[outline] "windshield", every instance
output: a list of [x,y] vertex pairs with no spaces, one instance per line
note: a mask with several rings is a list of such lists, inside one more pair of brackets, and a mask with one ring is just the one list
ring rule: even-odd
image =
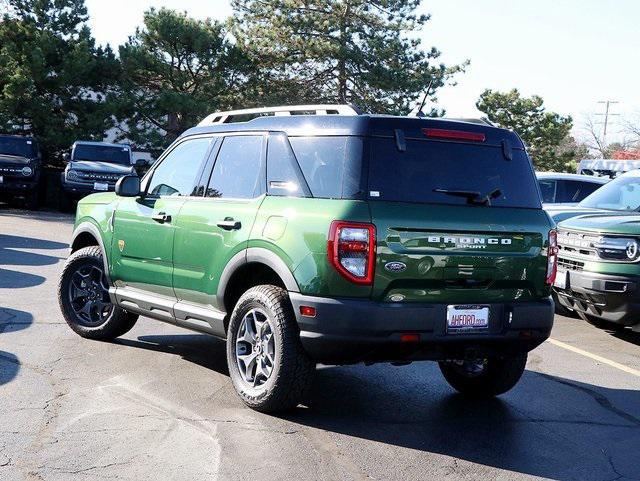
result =
[[616,179],[603,186],[587,197],[583,201],[579,203],[580,207],[621,211],[635,211],[640,209],[640,177],[635,176],[629,177],[624,176]]
[[37,157],[37,150],[35,144],[32,140],[24,138],[0,137],[0,155],[2,154],[6,155],[33,158]]
[[406,152],[400,152],[394,139],[372,139],[369,185],[369,199],[374,200],[440,204],[474,205],[502,207],[541,208],[540,195],[530,162],[524,151],[512,149],[512,161],[505,158],[502,147],[461,143],[418,140],[406,140]]
[[84,161],[95,161],[120,164],[127,165],[131,165],[130,158],[130,150],[125,147],[104,146],[96,145],[76,145],[73,152],[73,160],[76,161],[86,160]]

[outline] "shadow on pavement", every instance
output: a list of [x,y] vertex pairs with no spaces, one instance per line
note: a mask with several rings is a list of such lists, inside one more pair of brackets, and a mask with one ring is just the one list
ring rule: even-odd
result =
[[629,456],[640,443],[640,391],[600,387],[554,376],[527,371],[520,385],[503,397],[485,400],[472,400],[451,392],[429,392],[429,385],[419,380],[412,385],[391,367],[377,366],[372,374],[360,369],[355,376],[356,368],[326,368],[318,371],[310,408],[298,410],[286,419],[311,427],[396,446],[445,455],[488,466],[552,479],[601,480],[623,476],[637,479],[640,475],[640,466]]
[[45,283],[46,278],[42,276],[26,273],[11,270],[1,269],[0,267],[0,289],[4,289],[25,288],[32,287]]
[[[640,390],[614,389],[527,370],[520,384],[508,394],[496,399],[472,400],[453,393],[441,378],[436,365],[432,363],[417,363],[400,368],[384,364],[367,367],[360,366],[322,367],[318,369],[312,394],[307,405],[281,417],[289,422],[393,447],[400,447],[428,453],[434,453],[514,472],[559,480],[605,480],[622,478],[640,478],[640,466],[633,456],[640,444]],[[116,344],[177,355],[190,362],[228,375],[224,342],[205,335],[204,334],[141,336],[137,340],[117,339]],[[463,477],[454,462],[451,475]],[[393,457],[393,450],[382,451]]]
[[0,386],[8,383],[14,379],[17,375],[20,369],[20,362],[17,357],[13,354],[0,350]]
[[43,209],[35,211],[15,208],[7,204],[0,203],[0,216],[9,219],[17,219],[28,218],[46,222],[67,222],[72,223],[74,219],[74,215],[72,214],[49,210],[43,210]]
[[[65,249],[67,245],[59,242],[4,234],[0,234],[0,265],[5,266],[43,266],[56,264],[62,257],[30,252],[21,249],[51,250],[56,250]],[[0,288],[24,288],[36,286],[45,282],[45,277],[34,274],[22,272],[16,270],[0,268]]]
[[[0,335],[5,333],[14,332],[28,328],[33,322],[33,316],[29,313],[8,308],[0,307]],[[20,369],[21,364],[16,355],[2,350],[0,350],[0,386],[13,380],[17,375]]]
[[114,340],[113,343],[147,350],[178,355],[185,360],[225,375],[229,374],[228,372],[226,358],[226,346],[225,342],[211,336],[200,334],[191,334],[179,335],[174,335],[140,336],[137,340],[133,340],[121,338]]
[[640,347],[640,332],[635,332],[630,329],[624,329],[626,330],[610,332],[612,335],[617,338],[636,345]]
[[31,313],[4,307],[0,307],[0,334],[19,331],[28,328],[33,322],[33,317]]

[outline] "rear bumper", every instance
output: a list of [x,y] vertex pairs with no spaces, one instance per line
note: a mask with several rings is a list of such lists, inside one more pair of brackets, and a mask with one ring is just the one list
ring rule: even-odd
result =
[[[549,337],[553,322],[553,301],[549,298],[534,302],[518,302],[502,304],[487,304],[490,308],[489,326],[486,331],[469,333],[446,333],[446,314],[447,304],[403,304],[381,303],[365,300],[320,298],[289,293],[297,319],[303,346],[315,361],[327,364],[345,364],[361,362],[456,359],[514,355],[530,351]],[[300,306],[316,307],[316,316],[312,318],[300,315]],[[403,342],[400,337],[405,333],[419,334],[419,342]]]
[[636,325],[640,316],[640,277],[632,276],[622,276],[596,273],[585,271],[568,271],[567,285],[565,289],[555,289],[559,303],[564,306],[573,310],[622,325]]

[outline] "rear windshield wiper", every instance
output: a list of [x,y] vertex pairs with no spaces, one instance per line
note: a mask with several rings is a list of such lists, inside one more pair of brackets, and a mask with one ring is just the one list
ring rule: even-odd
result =
[[485,195],[477,191],[472,191],[437,188],[432,190],[434,192],[452,196],[465,198],[469,204],[478,205],[491,205],[491,200],[499,197],[503,194],[500,189],[495,189],[487,194]]

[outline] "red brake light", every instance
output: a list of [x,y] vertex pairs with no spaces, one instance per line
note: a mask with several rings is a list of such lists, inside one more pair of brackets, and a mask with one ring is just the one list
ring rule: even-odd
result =
[[412,343],[420,342],[420,335],[416,333],[404,333],[406,334],[401,334],[400,338],[401,342]]
[[558,252],[557,239],[557,234],[556,230],[550,230],[549,233],[549,243],[547,253],[547,274],[546,281],[548,285],[553,285],[556,277],[557,269]]
[[375,259],[375,226],[371,224],[335,221],[331,224],[327,246],[327,253],[330,264],[346,279],[357,284],[368,285],[373,282]]
[[315,307],[310,306],[306,306],[302,305],[304,306],[300,306],[299,310],[301,315],[307,317],[312,317],[312,318],[316,316],[316,311]]
[[486,138],[485,134],[483,133],[455,130],[424,128],[422,130],[425,136],[432,138],[436,138],[452,140],[462,140],[480,142],[485,142]]

